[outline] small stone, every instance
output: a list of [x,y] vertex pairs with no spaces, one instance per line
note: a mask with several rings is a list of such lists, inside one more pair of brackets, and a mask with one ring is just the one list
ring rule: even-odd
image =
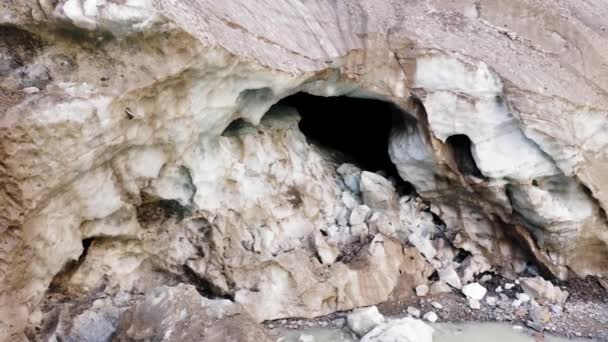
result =
[[361,308],[353,310],[352,313],[348,314],[347,319],[348,324],[351,330],[360,336],[364,335],[380,324],[384,323],[384,317],[378,310],[376,306],[371,306],[369,307]]
[[468,303],[470,308],[474,310],[477,310],[481,309],[481,304],[479,300],[471,298],[468,298]]
[[416,295],[422,297],[427,295],[429,291],[429,289],[428,285],[424,284],[417,286],[415,290],[416,291]]
[[465,285],[462,289],[462,293],[469,298],[471,298],[477,300],[482,300],[485,295],[487,291],[483,286],[478,283],[474,282],[476,283],[472,283]]
[[535,322],[541,324],[545,324],[551,321],[551,314],[549,310],[545,307],[535,306],[537,307],[532,307],[532,308],[529,313],[530,319]]
[[504,290],[503,289],[501,286],[497,286],[499,287],[496,287],[495,291],[496,293],[500,293]]
[[438,317],[434,312],[427,312],[423,317],[424,319],[431,323],[437,322],[439,318]]
[[563,308],[559,305],[553,305],[551,306],[551,310],[556,316],[560,316],[563,312]]
[[516,285],[512,283],[507,283],[504,285],[504,289],[509,290],[511,289]]
[[530,301],[531,297],[524,293],[517,293],[516,296],[518,300],[520,300],[521,303],[525,303]]
[[486,303],[491,306],[496,306],[497,302],[497,298],[492,296],[487,296],[485,299]]
[[40,92],[40,89],[36,87],[32,86],[33,87],[26,87],[22,89],[23,92],[27,94],[35,94]]
[[421,314],[420,310],[417,309],[413,307],[409,307],[408,305],[407,309],[407,313],[413,317],[418,318],[419,318]]
[[532,321],[528,321],[527,320],[526,325],[532,329],[537,331],[540,332],[544,331],[544,327],[542,325]]
[[303,334],[299,336],[298,342],[315,342],[315,340],[314,336],[310,335]]
[[443,305],[438,302],[434,301],[430,303],[432,304],[431,305],[436,309],[443,309]]
[[434,283],[430,286],[430,293],[431,295],[435,295],[445,293],[449,293],[453,290],[452,289],[448,284],[443,281],[439,280],[439,281],[432,282]]
[[522,302],[518,299],[514,300],[512,303],[512,307],[517,308],[521,306]]
[[515,330],[523,330],[523,327],[518,325],[514,325],[512,328]]
[[480,280],[482,282],[487,282],[491,280],[492,278],[492,276],[488,274],[484,275],[483,275]]
[[520,284],[520,281],[519,280],[515,280],[514,283],[518,285]]

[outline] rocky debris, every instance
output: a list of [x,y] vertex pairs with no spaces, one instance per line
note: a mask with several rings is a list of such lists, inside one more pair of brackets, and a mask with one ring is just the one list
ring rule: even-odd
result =
[[240,305],[225,299],[208,299],[201,296],[194,287],[190,285],[181,284],[174,287],[168,287],[164,286],[156,289],[135,304],[121,316],[118,329],[113,340],[120,341],[144,340],[167,341],[203,341],[207,342],[234,341],[271,341],[263,329]]
[[532,278],[520,278],[520,285],[524,292],[536,300],[546,301],[546,302],[554,304],[563,304],[567,299],[569,295],[567,291],[563,291],[558,287],[554,286],[551,282],[547,281],[541,277],[537,276]]
[[396,320],[392,320],[378,326],[371,331],[360,340],[362,342],[390,342],[394,341],[407,342],[433,342],[433,328],[429,326],[420,320],[407,317]]
[[427,295],[429,291],[429,286],[425,284],[421,284],[423,285],[420,285],[415,288],[416,294],[418,296],[423,297]]
[[384,317],[378,310],[376,306],[370,306],[372,307],[360,308],[353,310],[347,317],[348,327],[358,335],[362,336],[366,334],[377,326],[381,324],[385,321]]
[[487,291],[487,289],[478,283],[474,282],[476,283],[471,283],[466,285],[462,287],[462,293],[469,298],[480,301],[486,295]]

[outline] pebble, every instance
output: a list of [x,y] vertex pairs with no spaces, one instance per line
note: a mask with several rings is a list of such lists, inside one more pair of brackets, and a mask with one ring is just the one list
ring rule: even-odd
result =
[[521,306],[522,302],[518,299],[514,300],[512,303],[512,307],[513,307],[517,308]]
[[433,323],[438,321],[438,315],[433,312],[426,312],[428,313],[424,314],[423,318],[428,321],[428,322]]
[[504,289],[500,286],[498,286],[495,290],[496,293],[501,293],[503,290]]
[[558,305],[551,305],[551,310],[553,313],[554,314],[558,316],[562,314],[564,308]]
[[514,325],[512,328],[515,330],[523,330],[523,327],[518,325]]
[[492,278],[492,276],[488,274],[483,276],[482,276],[480,280],[482,282],[487,282],[491,280]]
[[416,295],[422,297],[427,295],[429,291],[429,289],[428,285],[424,284],[416,287]]
[[527,321],[526,324],[530,328],[535,330],[541,332],[545,329],[544,328],[541,324],[531,321]]
[[414,317],[419,318],[421,314],[420,310],[417,309],[413,307],[407,307],[407,313]]
[[430,303],[432,304],[431,305],[436,309],[443,309],[443,305],[438,302],[434,301]]
[[491,306],[495,306],[497,303],[497,298],[492,296],[487,296],[485,300],[487,304]]
[[40,89],[36,87],[32,86],[33,87],[26,87],[22,89],[23,92],[27,94],[35,94],[40,92]]
[[468,297],[476,300],[480,300],[484,297],[487,292],[486,288],[481,285],[480,284],[475,282],[476,283],[472,283],[465,285],[462,289],[462,293]]
[[468,299],[469,307],[472,309],[477,310],[481,309],[481,303],[476,299],[470,298]]
[[519,301],[521,301],[521,303],[525,303],[531,300],[530,296],[524,293],[517,293],[516,296]]
[[507,283],[504,285],[504,289],[509,290],[513,288],[514,286],[515,288],[515,284],[511,283]]

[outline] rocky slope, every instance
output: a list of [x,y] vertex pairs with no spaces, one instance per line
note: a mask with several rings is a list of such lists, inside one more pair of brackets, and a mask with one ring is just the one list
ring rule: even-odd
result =
[[[608,205],[608,134],[608,29],[603,26],[608,8],[602,0],[518,0],[500,4],[490,1],[279,1],[76,0],[5,1],[0,4],[0,312],[0,340],[45,339],[86,340],[163,338],[181,340],[167,332],[177,329],[184,334],[203,334],[210,342],[236,326],[254,326],[260,321],[294,317],[314,317],[412,295],[415,287],[439,279],[438,287],[459,288],[487,272],[556,278],[608,275],[608,230],[605,210]],[[302,92],[321,97],[347,96],[389,103],[393,126],[385,149],[396,172],[368,168],[335,148],[314,142],[299,125],[304,109],[277,102]],[[181,283],[193,284],[203,297],[201,305],[188,304],[194,318],[236,316],[213,332],[187,330],[177,322],[155,325],[162,330],[134,336],[143,317],[154,316],[150,323],[176,311],[172,298],[189,301],[195,294]],[[373,110],[365,114],[372,123],[384,114]],[[356,137],[360,141],[377,139],[373,132]],[[348,129],[335,134],[347,137]]]

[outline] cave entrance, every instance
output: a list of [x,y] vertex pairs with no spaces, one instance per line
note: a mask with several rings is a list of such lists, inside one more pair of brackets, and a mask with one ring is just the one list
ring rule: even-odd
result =
[[337,162],[345,162],[352,163],[367,171],[374,172],[381,171],[385,173],[387,177],[393,177],[398,183],[398,190],[403,193],[412,191],[411,185],[402,180],[389,156],[389,140],[392,129],[401,123],[405,114],[394,104],[380,100],[356,98],[343,96],[335,97],[328,97],[316,96],[305,93],[298,93],[281,100],[278,104],[296,108],[301,116],[299,127],[309,143],[313,144],[337,157]]

